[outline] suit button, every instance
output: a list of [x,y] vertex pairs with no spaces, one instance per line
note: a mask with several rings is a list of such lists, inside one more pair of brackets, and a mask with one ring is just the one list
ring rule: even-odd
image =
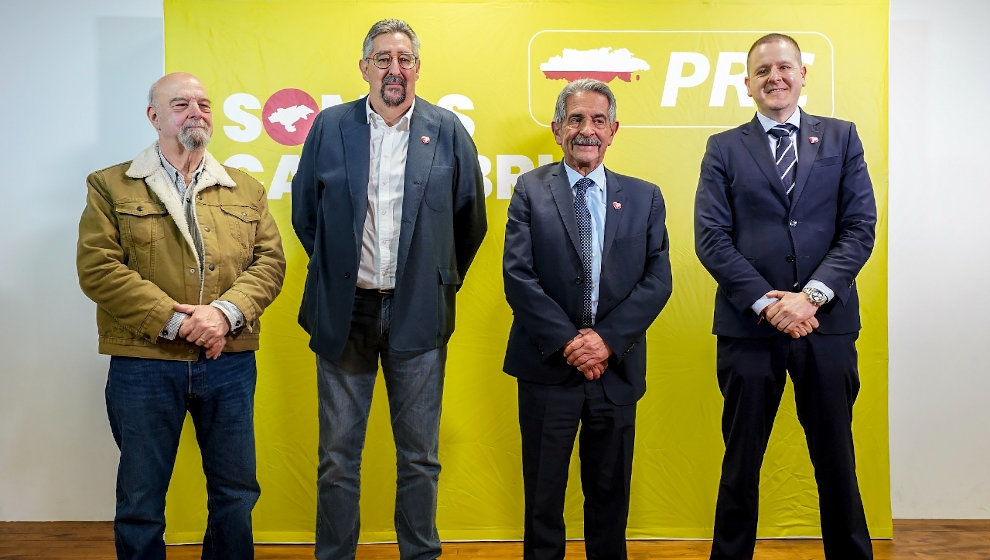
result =
[[788,262],[795,262],[796,259],[794,255],[787,255],[785,259]]
[[344,274],[344,278],[347,279],[348,279],[352,276],[351,275],[349,272],[345,272]]
[[790,220],[789,222],[789,226],[792,227],[794,227],[798,225],[798,221],[796,220]]
[[214,271],[215,269],[215,265],[211,263],[208,267],[210,271]]

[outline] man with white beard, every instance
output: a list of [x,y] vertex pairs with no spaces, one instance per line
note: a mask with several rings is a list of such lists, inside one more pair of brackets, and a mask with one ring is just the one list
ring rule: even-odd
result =
[[156,81],[149,91],[147,117],[158,133],[158,140],[133,160],[91,173],[87,180],[87,203],[80,220],[76,262],[82,291],[96,303],[100,353],[111,355],[106,390],[108,417],[120,455],[116,489],[115,542],[118,559],[164,559],[165,499],[185,415],[190,413],[200,448],[207,487],[209,511],[202,558],[253,559],[251,513],[260,493],[256,473],[253,409],[260,325],[257,318],[279,293],[286,268],[278,230],[268,210],[265,188],[246,173],[220,164],[206,149],[212,134],[211,103],[200,80],[187,73],[172,73]]

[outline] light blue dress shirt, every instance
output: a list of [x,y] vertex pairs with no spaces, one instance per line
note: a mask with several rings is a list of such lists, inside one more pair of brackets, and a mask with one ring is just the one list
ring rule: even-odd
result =
[[[606,212],[606,181],[603,163],[587,175],[595,184],[586,191],[586,203],[591,217],[593,238],[592,243],[593,256],[591,269],[592,281],[592,289],[591,304],[593,321],[597,312],[604,240]],[[576,182],[584,177],[581,174],[571,168],[565,163],[564,165],[569,183],[572,190],[572,194],[576,194]]]
[[[798,107],[786,121],[779,123],[768,117],[758,112],[756,114],[757,118],[767,135],[767,139],[770,147],[771,160],[775,157],[777,139],[769,134],[770,129],[779,124],[785,124],[789,123],[797,127],[791,134],[791,140],[794,144],[795,156],[795,166],[798,162],[797,143],[800,137],[800,129],[801,111]],[[803,288],[814,288],[819,290],[826,295],[826,303],[832,300],[834,293],[826,284],[812,278]],[[769,305],[778,301],[777,298],[770,298],[763,296],[751,306],[752,310],[758,315]]]

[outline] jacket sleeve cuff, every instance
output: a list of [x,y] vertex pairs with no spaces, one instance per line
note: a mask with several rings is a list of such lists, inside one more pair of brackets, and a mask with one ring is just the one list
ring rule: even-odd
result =
[[179,312],[174,312],[172,316],[159,334],[159,337],[171,341],[176,339],[181,324],[188,316],[187,314]]

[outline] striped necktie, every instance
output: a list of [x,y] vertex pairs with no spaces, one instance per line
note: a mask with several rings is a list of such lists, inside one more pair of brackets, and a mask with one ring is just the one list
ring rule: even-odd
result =
[[786,190],[786,194],[790,197],[795,183],[796,167],[796,147],[791,138],[792,131],[798,130],[796,126],[788,123],[773,126],[768,132],[777,139],[777,143],[775,153],[775,160],[780,179]]
[[591,270],[593,257],[592,246],[592,227],[591,216],[586,203],[586,190],[595,183],[586,176],[575,183],[574,207],[581,246],[581,255],[583,268],[582,303],[581,328],[593,326],[592,307],[592,275]]

